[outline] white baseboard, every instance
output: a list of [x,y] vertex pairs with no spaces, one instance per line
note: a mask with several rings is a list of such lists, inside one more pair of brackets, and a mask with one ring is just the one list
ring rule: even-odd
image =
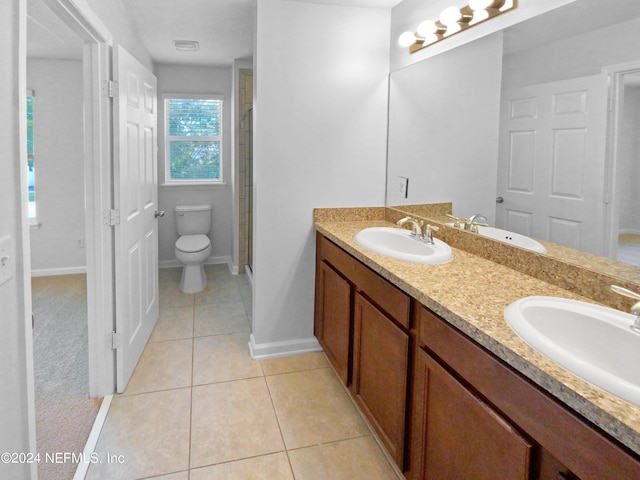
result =
[[102,429],[106,421],[107,414],[109,410],[114,395],[111,394],[104,397],[101,404],[83,451],[83,461],[78,463],[73,480],[84,480],[88,471],[90,465],[90,461],[94,456],[95,449]]
[[[234,265],[230,256],[219,256],[215,257],[211,256],[205,261],[204,265],[212,265],[227,264],[230,272],[234,275],[238,275],[238,267]],[[169,260],[159,260],[159,268],[169,268],[180,267],[183,265],[176,259]]]
[[619,231],[619,235],[626,234],[631,234],[640,235],[640,230],[632,229],[620,229]]
[[62,268],[42,269],[34,269],[30,272],[32,277],[38,277],[53,276],[75,274],[83,274],[87,272],[86,266],[82,266],[80,267],[66,267]]
[[322,348],[315,337],[259,344],[255,343],[255,338],[253,334],[250,335],[249,347],[252,358],[256,360],[261,359],[275,358],[305,353],[311,352],[322,351]]

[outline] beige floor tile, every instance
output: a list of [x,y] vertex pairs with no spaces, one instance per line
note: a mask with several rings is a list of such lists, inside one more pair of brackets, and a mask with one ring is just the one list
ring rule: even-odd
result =
[[228,264],[208,264],[204,266],[206,275],[209,279],[229,277],[233,276],[229,270]]
[[176,283],[176,284],[180,281],[183,269],[183,267],[173,267],[169,268],[163,268],[159,269],[159,282],[162,283]]
[[178,282],[163,282],[159,284],[160,308],[174,307],[189,306],[193,306],[195,295],[193,294],[187,294],[181,291]]
[[304,448],[288,452],[296,480],[400,480],[400,478],[391,467],[375,440],[370,436],[356,438]]
[[327,368],[329,365],[323,352],[313,352],[303,354],[271,359],[263,360],[261,362],[263,369],[265,375],[274,375],[314,369],[319,368]]
[[185,307],[175,307],[161,308],[159,318],[150,338],[151,342],[170,340],[193,338],[193,327],[194,307],[189,306]]
[[[128,396],[118,396],[113,400],[96,448],[100,462],[90,465],[86,480],[101,479],[117,480],[126,479],[134,479],[188,470],[189,454],[190,412],[191,390],[188,388]],[[107,454],[112,458],[119,458],[123,461],[107,461]]]
[[243,480],[294,480],[286,453],[282,452],[269,455],[250,458],[191,470],[190,475],[190,480],[210,480],[214,479]]
[[179,472],[171,474],[164,475],[152,477],[149,477],[145,480],[189,480],[189,474],[188,470],[183,472]]
[[213,277],[215,278],[209,278],[205,289],[195,295],[195,304],[200,305],[224,302],[234,302],[242,300],[240,289],[236,279],[232,277],[219,278]]
[[149,342],[145,348],[124,393],[125,395],[186,387],[191,386],[192,374],[192,365],[193,339],[188,339],[159,342]]
[[193,468],[277,452],[285,450],[264,377],[258,378],[193,387],[191,453],[191,467]]
[[247,276],[245,275],[238,275],[238,284],[240,288],[241,294],[243,298],[250,298],[252,295],[252,288],[249,280]]
[[328,442],[356,437],[368,434],[368,429],[333,371],[328,368],[265,377],[268,385],[287,449],[296,448]]
[[204,305],[196,305],[194,316],[194,337],[241,332],[249,332],[250,328],[248,319],[244,305],[241,301],[218,303]]
[[259,361],[252,360],[249,353],[248,345],[249,333],[229,334],[194,338],[193,384],[198,385],[263,376],[263,372]]

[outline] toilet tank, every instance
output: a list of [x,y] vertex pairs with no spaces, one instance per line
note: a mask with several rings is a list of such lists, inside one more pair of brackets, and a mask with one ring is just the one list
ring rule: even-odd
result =
[[177,229],[179,236],[187,235],[208,234],[211,228],[211,205],[180,205],[175,208]]

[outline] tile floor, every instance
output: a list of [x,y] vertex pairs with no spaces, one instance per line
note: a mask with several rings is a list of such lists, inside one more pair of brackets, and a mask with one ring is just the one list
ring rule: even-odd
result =
[[239,480],[267,479],[272,480],[356,480],[399,479],[321,352],[253,362],[248,352],[250,299],[250,289],[245,276],[230,275],[227,266],[206,266],[210,284],[202,293],[185,295],[178,289],[179,269],[162,269],[160,275],[160,317],[125,393],[114,398],[96,448],[101,463],[91,464],[86,478],[90,479]]

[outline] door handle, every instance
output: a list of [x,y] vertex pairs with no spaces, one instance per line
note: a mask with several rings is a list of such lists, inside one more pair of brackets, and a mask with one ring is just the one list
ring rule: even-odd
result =
[[158,211],[156,210],[154,214],[155,218],[160,218],[164,217],[165,213],[164,211]]
[[499,204],[504,202],[504,200],[502,196],[497,196],[496,199],[496,203],[498,203]]

